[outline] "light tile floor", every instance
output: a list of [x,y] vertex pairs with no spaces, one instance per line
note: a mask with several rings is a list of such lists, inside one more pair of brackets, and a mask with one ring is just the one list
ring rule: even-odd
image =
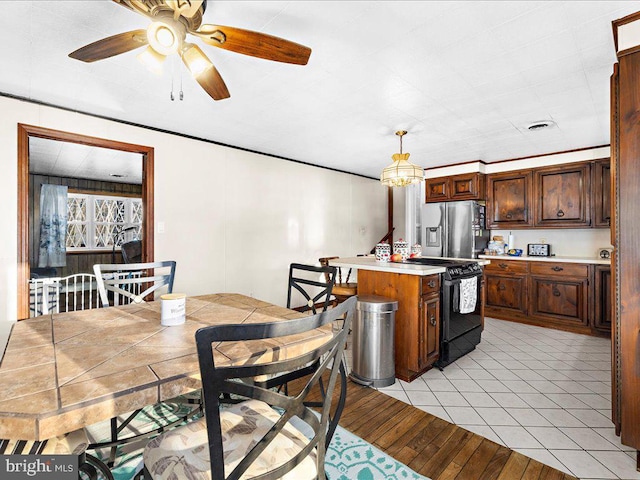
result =
[[[474,351],[446,367],[443,371],[432,369],[411,383],[397,380],[395,384],[380,391],[458,425],[546,464],[582,479],[613,479],[640,480],[640,473],[635,470],[635,450],[621,444],[610,419],[611,385],[610,340],[487,318],[481,342]],[[350,350],[346,362],[351,363]]]

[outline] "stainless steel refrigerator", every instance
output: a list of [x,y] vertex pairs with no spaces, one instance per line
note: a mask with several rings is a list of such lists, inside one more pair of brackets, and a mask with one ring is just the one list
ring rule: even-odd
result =
[[459,201],[455,202],[427,203],[422,205],[421,218],[421,239],[423,256],[462,258],[476,258],[486,247],[489,240],[490,232],[485,229],[485,206],[475,201]]

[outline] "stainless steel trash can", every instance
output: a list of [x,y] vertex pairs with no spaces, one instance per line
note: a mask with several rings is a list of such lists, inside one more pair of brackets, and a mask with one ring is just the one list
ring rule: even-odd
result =
[[352,344],[353,366],[350,377],[354,382],[364,385],[376,387],[385,387],[395,383],[395,351],[394,344],[395,312],[398,307],[398,302],[384,297],[369,295],[358,296],[356,311],[356,320],[352,327]]

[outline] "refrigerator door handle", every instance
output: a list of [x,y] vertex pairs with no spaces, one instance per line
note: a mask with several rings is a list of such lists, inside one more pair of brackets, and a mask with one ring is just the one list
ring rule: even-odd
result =
[[448,207],[447,209],[447,204],[445,204],[443,213],[444,223],[443,234],[443,238],[442,257],[450,257],[450,242],[449,244],[450,235],[449,212]]

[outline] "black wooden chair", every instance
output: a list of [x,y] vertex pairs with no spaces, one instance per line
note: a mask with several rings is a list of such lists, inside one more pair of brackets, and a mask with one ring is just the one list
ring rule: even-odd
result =
[[[310,311],[315,314],[319,311],[326,311],[331,304],[331,298],[336,276],[336,268],[327,265],[323,266],[308,265],[296,263],[291,263],[289,270],[289,277],[287,301],[287,307],[302,312]],[[294,307],[292,304],[295,292],[299,292],[307,302],[301,306]]]
[[[226,325],[205,327],[196,332],[196,341],[205,402],[205,418],[162,434],[149,442],[144,452],[145,474],[154,479],[187,478],[210,478],[214,480],[248,478],[259,475],[261,479],[277,479],[292,471],[290,478],[324,478],[325,441],[329,430],[332,394],[338,375],[345,371],[336,367],[341,363],[348,330],[355,310],[356,299],[352,298],[334,308],[322,313],[297,319],[259,324]],[[272,357],[260,363],[220,367],[216,365],[213,349],[219,342],[240,342],[271,339],[304,333],[329,324],[335,325],[335,319],[346,315],[345,323],[326,343],[294,358],[279,358],[277,349]],[[298,369],[305,365],[317,362],[319,366],[298,394],[290,396],[255,385],[250,380],[261,375],[271,375]],[[305,401],[315,385],[327,373],[329,378],[320,414],[315,413]],[[220,400],[225,394],[230,395],[234,403],[222,406]],[[301,425],[311,432],[307,437],[299,430]]]
[[[352,272],[351,268],[348,269],[346,276],[343,281],[342,269],[340,267],[336,267],[336,274],[332,294],[335,299],[335,303],[340,303],[344,301],[348,298],[357,295],[357,282],[349,282]],[[340,259],[336,256],[331,257],[322,257],[318,259],[321,266],[329,266],[329,261]]]
[[124,263],[142,263],[142,244],[141,240],[132,240],[121,245],[121,252]]

